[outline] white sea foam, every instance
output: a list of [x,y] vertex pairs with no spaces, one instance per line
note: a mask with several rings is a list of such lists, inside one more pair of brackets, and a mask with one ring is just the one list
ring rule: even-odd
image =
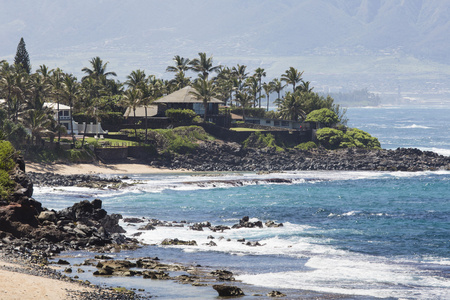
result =
[[[246,228],[225,230],[224,232],[213,232],[207,228],[202,231],[194,231],[186,227],[158,227],[154,230],[148,231],[140,231],[136,229],[140,226],[131,226],[122,222],[129,236],[139,231],[144,233],[138,237],[145,243],[160,245],[164,239],[196,240],[198,246],[167,246],[181,248],[184,252],[217,251],[239,256],[252,255],[273,255],[307,259],[306,270],[274,273],[252,274],[241,274],[235,277],[245,283],[280,289],[294,289],[299,288],[320,292],[379,297],[443,299],[450,297],[450,282],[423,267],[423,259],[419,262],[401,258],[395,259],[360,254],[335,248],[324,239],[318,240],[308,233],[320,234],[317,228],[304,225],[285,223],[283,227],[273,228]],[[446,266],[450,263],[447,260],[428,258],[426,263]],[[249,246],[245,244],[249,241],[258,241],[261,246]],[[342,215],[352,216],[359,211],[350,211]],[[217,246],[206,245],[211,241],[215,242]],[[245,242],[237,240],[245,238]],[[211,235],[215,239],[208,239]]]
[[405,129],[431,129],[432,127],[425,126],[423,125],[412,124],[410,125],[405,125],[397,126],[394,128]]
[[126,194],[155,193],[161,193],[166,190],[186,191],[204,189],[233,188],[237,188],[241,186],[283,184],[313,184],[325,181],[393,178],[398,177],[413,177],[431,174],[430,172],[386,172],[364,171],[290,171],[284,172],[264,174],[248,173],[231,174],[225,173],[217,173],[205,174],[205,176],[179,175],[173,175],[147,176],[141,175],[131,176],[131,179],[125,182],[132,183],[139,182],[119,190],[103,189],[96,189],[81,187],[36,187],[34,192],[35,196],[43,195],[60,194],[62,193],[68,196],[72,195],[78,197],[93,197],[106,198],[115,197]]
[[[153,244],[160,245],[164,239],[196,240],[197,246],[172,246],[181,248],[185,251],[216,251],[228,253],[235,255],[284,255],[292,257],[303,257],[312,253],[318,254],[322,254],[326,253],[330,254],[343,253],[342,251],[327,246],[316,244],[314,238],[302,236],[306,232],[312,229],[310,226],[285,223],[283,227],[269,228],[264,226],[264,228],[248,228],[232,229],[221,232],[214,232],[205,227],[203,231],[197,231],[189,229],[188,226],[182,227],[158,227],[154,230],[146,231],[142,231],[138,230],[139,224],[136,226],[131,226],[122,222],[121,224],[127,231],[127,235],[131,236],[139,231],[142,234],[136,238],[147,244]],[[250,246],[245,244],[248,242],[257,242],[262,246]],[[215,238],[211,240],[218,245],[216,246],[206,245],[211,241],[210,236]],[[284,238],[281,236],[289,236],[289,238]]]
[[317,255],[309,259],[306,265],[309,269],[305,271],[298,271],[258,274],[240,274],[235,278],[246,283],[280,289],[299,288],[320,292],[379,297],[417,298],[430,299],[447,299],[450,295],[450,283],[425,271],[417,269],[411,264],[390,262],[383,258],[347,253],[343,256]]

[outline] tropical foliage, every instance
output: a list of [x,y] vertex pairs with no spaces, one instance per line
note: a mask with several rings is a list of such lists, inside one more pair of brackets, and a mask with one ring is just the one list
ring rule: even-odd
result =
[[[0,130],[2,137],[20,147],[25,144],[40,146],[43,139],[52,140],[57,136],[57,141],[68,140],[72,142],[73,148],[85,145],[85,137],[78,143],[72,130],[71,136],[64,136],[65,130],[60,121],[48,107],[48,103],[55,103],[58,116],[60,104],[69,105],[73,117],[79,122],[101,122],[107,124],[120,125],[125,118],[133,117],[128,126],[136,140],[152,146],[158,139],[154,137],[162,134],[148,129],[148,107],[159,98],[187,86],[192,86],[191,95],[202,102],[204,109],[203,122],[210,120],[209,105],[214,98],[222,100],[227,107],[219,111],[224,114],[232,113],[242,115],[243,119],[254,117],[296,121],[319,122],[323,125],[332,127],[338,124],[346,125],[345,109],[335,104],[333,97],[317,94],[309,81],[303,80],[304,72],[291,66],[277,78],[266,80],[267,74],[266,70],[260,67],[253,70],[242,64],[229,67],[215,64],[212,56],[202,52],[192,59],[175,54],[172,64],[165,70],[174,76],[169,80],[163,80],[140,69],[131,71],[124,82],[115,79],[118,75],[110,69],[110,63],[97,56],[91,58],[81,70],[84,74],[80,81],[73,75],[58,68],[52,69],[42,64],[33,74],[28,54],[25,48],[25,43],[22,38],[18,47],[15,62],[11,65],[5,61],[0,61],[0,99],[4,99],[0,104]],[[322,132],[320,144],[329,148],[338,147],[377,147],[377,143],[365,134],[351,130],[345,131],[345,126],[343,131],[337,133],[333,131]],[[168,109],[167,116],[176,124],[190,124],[199,121],[192,111]],[[188,146],[183,137],[165,139],[176,141],[170,144],[180,146],[164,147],[169,151],[190,151],[194,144]],[[278,147],[271,137],[255,134],[247,143],[259,144],[271,147]],[[145,118],[139,123],[135,117],[137,108],[144,108]],[[298,146],[309,148],[312,144]],[[276,108],[271,110],[273,103]]]
[[172,123],[177,124],[189,124],[193,123],[196,118],[198,118],[197,114],[192,110],[188,109],[167,109],[165,113],[167,117],[171,120]]
[[331,128],[323,128],[316,131],[317,139],[320,144],[327,149],[350,148],[355,148],[353,147],[361,148],[378,149],[380,148],[380,144],[377,138],[373,137],[368,133],[358,129],[350,129],[345,132],[337,129]]
[[11,191],[14,186],[14,183],[10,177],[9,173],[13,168],[15,164],[13,158],[15,152],[14,148],[9,141],[0,140],[0,200],[6,200]]
[[307,117],[305,121],[308,122],[313,122],[322,124],[326,126],[326,127],[330,127],[338,123],[339,119],[336,113],[327,108],[323,108],[321,109],[312,111]]
[[266,148],[273,148],[277,151],[283,151],[283,149],[281,146],[277,145],[275,138],[272,134],[268,133],[269,134],[264,134],[258,131],[253,133],[243,142],[244,147]]

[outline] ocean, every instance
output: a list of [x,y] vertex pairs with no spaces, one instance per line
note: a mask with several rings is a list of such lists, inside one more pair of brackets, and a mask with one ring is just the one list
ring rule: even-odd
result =
[[[129,176],[131,181],[137,180],[141,183],[119,191],[67,187],[36,188],[34,197],[46,207],[58,210],[84,199],[102,198],[104,208],[110,213],[119,213],[126,217],[139,217],[174,222],[185,226],[160,227],[149,231],[138,231],[139,224],[120,223],[130,236],[137,232],[144,232],[137,238],[148,245],[134,251],[126,251],[115,254],[117,258],[128,257],[158,256],[163,261],[202,266],[210,270],[225,269],[233,272],[249,299],[259,299],[265,297],[253,295],[261,291],[280,290],[288,296],[283,299],[313,298],[342,299],[450,299],[450,171],[430,172],[322,171],[306,171],[263,174],[250,173],[140,174]],[[352,108],[348,110],[349,126],[360,128],[379,138],[383,148],[412,147],[450,155],[449,107],[389,107],[385,108]],[[210,287],[193,287],[172,282],[133,278],[96,278],[87,272],[75,274],[94,283],[140,288],[161,299],[217,299],[217,293]],[[214,232],[206,228],[202,231],[190,230],[188,225],[198,222],[209,222],[213,225],[234,226],[246,215],[252,221],[283,223],[283,227],[243,228]],[[160,246],[165,238],[196,241],[198,246]],[[290,179],[291,183],[268,183],[267,179]],[[87,258],[87,253],[74,253],[74,261]],[[258,242],[259,246],[248,246],[247,242]],[[213,241],[218,246],[211,246],[209,241]]]

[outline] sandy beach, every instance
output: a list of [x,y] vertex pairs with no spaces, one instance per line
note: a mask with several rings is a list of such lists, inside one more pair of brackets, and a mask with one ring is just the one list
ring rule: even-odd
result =
[[[69,295],[69,291],[76,292],[92,292],[93,290],[79,285],[75,283],[67,282],[49,278],[27,274],[26,273],[28,267],[17,264],[8,263],[0,260],[0,299],[9,300],[46,299],[48,300],[71,299]],[[20,272],[22,269],[24,273]]]
[[52,164],[36,163],[26,162],[26,171],[40,173],[50,172],[63,175],[84,174],[158,174],[191,172],[187,170],[175,170],[163,168],[158,168],[143,164],[67,164]]

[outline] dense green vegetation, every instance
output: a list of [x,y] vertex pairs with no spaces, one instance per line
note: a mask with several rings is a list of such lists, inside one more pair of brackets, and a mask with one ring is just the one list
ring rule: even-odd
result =
[[276,141],[274,136],[272,134],[268,133],[269,134],[264,134],[260,132],[254,132],[243,143],[244,147],[265,148],[273,148],[277,150],[278,151],[284,151],[283,147],[279,146]]
[[294,147],[297,149],[304,150],[310,150],[316,148],[317,148],[316,142],[315,144],[313,141],[309,141],[309,142],[302,143]]
[[[182,126],[172,129],[156,129],[147,131],[147,140],[149,144],[154,146],[155,152],[164,153],[175,153],[182,154],[191,152],[198,147],[198,142],[213,139],[211,136],[206,133],[202,127],[196,126]],[[137,130],[138,138],[142,141],[146,139],[144,129]],[[124,129],[120,131],[131,137],[135,136],[134,130],[128,129]]]
[[[98,122],[119,129],[128,116],[135,116],[136,108],[143,106],[147,117],[147,106],[157,99],[189,85],[193,86],[191,96],[202,102],[205,110],[203,121],[207,120],[209,103],[214,97],[222,100],[225,106],[220,110],[220,114],[241,114],[243,118],[252,117],[315,122],[328,127],[334,127],[340,124],[342,130],[330,129],[320,132],[320,145],[331,149],[339,147],[378,147],[367,133],[346,130],[345,110],[334,103],[333,97],[320,95],[314,92],[310,82],[303,79],[304,72],[290,66],[280,77],[265,82],[266,72],[260,67],[249,73],[245,65],[228,66],[214,65],[212,56],[208,57],[205,53],[199,53],[197,58],[191,59],[175,55],[173,65],[167,67],[167,71],[175,74],[172,80],[162,80],[139,69],[132,71],[124,83],[115,79],[116,73],[108,70],[108,64],[99,57],[92,58],[82,70],[85,75],[80,79],[58,68],[52,70],[43,64],[32,74],[30,60],[25,48],[25,42],[21,38],[14,63],[10,65],[7,61],[0,61],[0,99],[4,99],[0,104],[0,129],[1,135],[19,149],[27,149],[25,155],[32,155],[34,160],[47,161],[62,159],[73,161],[84,161],[91,158],[87,145],[102,146],[99,141],[83,137],[81,142],[76,140],[74,134],[67,136],[64,128],[59,121],[54,119],[54,112],[45,103],[49,102],[69,105],[73,120],[81,123]],[[123,130],[130,138],[134,138],[135,142],[161,152],[187,153],[196,148],[198,141],[210,138],[197,127],[184,127],[171,130],[149,130],[146,117],[139,123],[130,125],[131,129]],[[169,109],[165,112],[174,126],[195,124],[202,121],[192,110],[182,109]],[[255,133],[245,144],[246,146],[273,147],[280,150],[273,137]],[[42,149],[43,140],[60,143],[66,141],[72,144],[72,150],[63,150],[57,146],[54,151]],[[269,111],[270,98],[274,93],[278,96],[273,100],[277,107],[276,111]],[[311,143],[297,148],[312,148]],[[103,144],[114,143],[105,140]],[[128,115],[123,116],[127,108]],[[190,74],[196,75],[193,79]]]
[[11,191],[14,187],[14,183],[10,176],[10,171],[14,168],[15,164],[13,159],[14,153],[15,155],[15,150],[11,143],[7,141],[0,140],[0,200],[6,200]]
[[312,112],[308,114],[307,119],[306,117],[305,122],[313,122],[317,123],[322,124],[327,127],[330,127],[340,122],[338,115],[334,112],[329,109],[325,108],[320,109],[312,111]]
[[187,109],[167,109],[165,113],[167,117],[171,120],[172,124],[176,124],[180,125],[185,124],[199,123],[201,121],[200,120],[198,116],[193,110]]
[[369,134],[361,130],[357,129],[352,129],[344,131],[338,129],[330,128],[324,128],[317,130],[317,139],[320,144],[327,149],[350,148],[356,147],[360,148],[379,149],[381,145],[380,144],[377,138],[373,137]]

